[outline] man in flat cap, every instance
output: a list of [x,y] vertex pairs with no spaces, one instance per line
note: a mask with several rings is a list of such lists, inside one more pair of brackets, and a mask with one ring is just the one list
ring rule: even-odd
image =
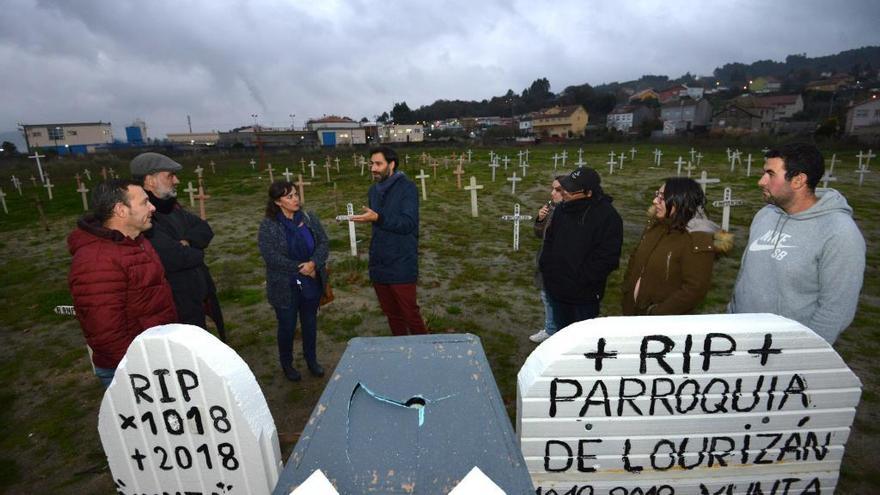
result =
[[176,173],[183,169],[180,164],[168,157],[158,153],[148,152],[137,155],[130,163],[131,176],[134,181],[141,183],[156,211],[153,216],[153,228],[146,233],[160,257],[168,280],[171,286],[180,323],[190,324],[206,328],[206,314],[214,321],[221,341],[226,341],[225,327],[214,283],[204,260],[204,251],[212,240],[214,234],[208,222],[183,208],[177,201],[176,186],[180,183]]
[[622,219],[611,203],[613,198],[602,191],[599,174],[591,168],[581,167],[560,178],[559,183],[562,189],[562,201],[554,212],[553,220],[544,233],[544,243],[539,262],[539,268],[543,277],[544,285],[557,327],[561,330],[572,323],[598,317],[608,275],[619,267],[623,236]]

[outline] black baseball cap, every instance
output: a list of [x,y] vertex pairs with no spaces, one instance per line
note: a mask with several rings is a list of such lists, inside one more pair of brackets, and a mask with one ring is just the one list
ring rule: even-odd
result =
[[566,176],[559,179],[560,186],[568,192],[573,193],[581,191],[585,192],[595,190],[599,188],[601,182],[599,174],[592,168],[582,166],[576,169]]

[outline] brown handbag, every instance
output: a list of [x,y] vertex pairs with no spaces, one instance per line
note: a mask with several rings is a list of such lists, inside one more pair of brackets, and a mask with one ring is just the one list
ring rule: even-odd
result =
[[323,306],[333,301],[335,298],[332,288],[329,281],[330,268],[328,266],[325,270],[325,276],[323,282],[323,292],[318,305]]

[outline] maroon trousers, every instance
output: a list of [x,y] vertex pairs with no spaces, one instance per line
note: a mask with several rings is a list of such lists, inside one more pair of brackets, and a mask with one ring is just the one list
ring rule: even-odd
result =
[[374,283],[373,286],[378,298],[382,311],[386,315],[392,334],[396,336],[423,334],[429,333],[420,313],[420,309],[416,300],[416,284],[382,284]]

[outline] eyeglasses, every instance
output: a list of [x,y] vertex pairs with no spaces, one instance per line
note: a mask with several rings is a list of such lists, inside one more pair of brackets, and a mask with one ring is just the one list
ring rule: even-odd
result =
[[661,199],[661,200],[665,198],[664,193],[664,192],[659,190],[655,192],[654,197],[657,198]]

